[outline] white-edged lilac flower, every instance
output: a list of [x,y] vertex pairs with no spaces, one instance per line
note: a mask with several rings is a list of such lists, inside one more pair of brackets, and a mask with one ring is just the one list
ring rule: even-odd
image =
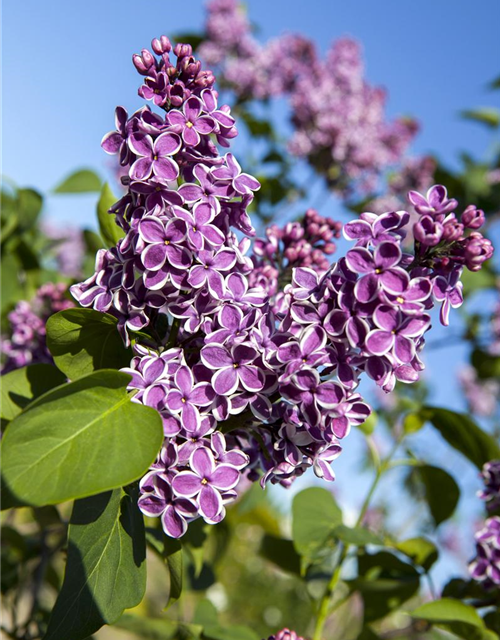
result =
[[129,173],[132,180],[143,181],[148,179],[153,174],[159,179],[168,182],[176,180],[179,175],[179,168],[177,164],[171,157],[177,153],[181,146],[181,139],[174,133],[166,132],[157,137],[154,141],[150,135],[139,135],[133,134],[128,139],[128,144],[131,150],[138,158],[131,167]]
[[194,432],[200,427],[200,413],[199,408],[209,406],[216,395],[208,382],[200,382],[195,385],[193,374],[190,368],[186,366],[181,366],[177,370],[174,376],[174,382],[175,386],[169,390],[166,401],[166,405],[171,412],[175,414],[180,413],[181,423],[182,427],[188,432]]
[[180,472],[172,479],[172,489],[176,495],[185,498],[196,499],[199,506],[199,512],[206,521],[210,522],[214,521],[223,509],[223,493],[231,490],[237,485],[240,475],[238,469],[226,463],[217,464],[212,452],[209,448],[201,447],[191,453],[189,464],[190,470]]
[[233,267],[236,262],[236,255],[232,249],[223,248],[216,252],[205,250],[200,250],[196,255],[196,259],[201,264],[195,264],[191,267],[188,278],[188,283],[195,288],[199,288],[207,284],[211,294],[221,299],[224,294],[224,281],[221,272],[229,271]]
[[478,496],[485,501],[488,510],[493,511],[500,507],[500,460],[493,460],[484,464],[481,473],[481,477],[484,484],[484,488],[478,492]]
[[476,550],[476,556],[473,561],[469,564],[469,573],[473,579],[483,584],[486,589],[498,588],[500,585],[500,517],[494,516],[486,520],[483,527],[475,534]]
[[211,224],[218,212],[212,205],[207,202],[200,202],[194,205],[192,213],[183,208],[178,208],[174,209],[174,214],[185,221],[187,226],[187,236],[191,249],[198,251],[204,248],[208,249],[212,247],[217,248],[224,244],[225,238],[224,234],[216,225]]
[[263,388],[264,384],[262,371],[254,363],[258,356],[257,350],[248,344],[237,344],[229,350],[223,346],[207,344],[200,352],[201,359],[204,365],[215,372],[212,377],[212,384],[215,391],[218,395],[225,396],[234,394],[240,385],[249,392],[258,392]]
[[409,281],[408,273],[402,267],[398,266],[401,260],[402,254],[400,247],[395,243],[384,241],[375,248],[373,254],[365,248],[355,248],[347,252],[346,261],[348,268],[355,273],[361,274],[361,278],[357,281],[354,291],[357,299],[361,302],[369,302],[375,298],[381,288],[388,293],[397,295],[401,293],[407,288]]
[[119,161],[121,166],[124,166],[128,164],[130,156],[130,151],[127,144],[128,132],[127,124],[128,120],[128,113],[123,107],[119,106],[115,108],[115,119],[116,131],[108,132],[103,138],[101,142],[101,146],[105,152],[111,155],[119,154]]
[[191,147],[195,147],[199,144],[201,139],[200,135],[208,135],[215,129],[215,123],[212,117],[203,114],[203,104],[199,98],[194,96],[186,100],[181,110],[174,109],[168,112],[166,117],[175,132],[181,135],[185,144]]
[[444,326],[448,326],[450,309],[460,307],[463,303],[463,283],[460,281],[461,269],[452,271],[447,277],[440,275],[436,276],[433,281],[432,293],[435,300],[442,303],[440,313],[440,321]]
[[154,470],[145,475],[142,479],[140,484],[141,494],[138,501],[138,507],[144,515],[151,517],[160,517],[164,531],[171,537],[180,538],[186,533],[188,522],[194,520],[198,514],[198,507],[194,501],[184,497],[177,496],[173,493],[171,485],[158,471]]
[[373,314],[373,319],[376,326],[366,337],[365,345],[366,349],[370,354],[380,356],[393,351],[394,355],[401,364],[406,364],[411,362],[415,354],[415,343],[412,338],[420,338],[430,325],[430,317],[426,314],[419,317],[406,317],[398,310],[388,305],[380,305]]
[[182,244],[187,232],[186,225],[183,219],[174,219],[166,220],[151,216],[145,216],[139,224],[140,237],[147,244],[141,254],[141,259],[144,266],[148,271],[158,271],[167,261],[170,265],[182,269],[188,268],[191,264],[191,254]]
[[314,367],[324,362],[327,358],[327,353],[325,349],[327,341],[327,336],[324,330],[319,326],[313,325],[306,328],[298,341],[289,341],[282,344],[278,347],[277,354],[278,360],[286,366],[285,373],[289,375],[305,366]]
[[194,177],[198,180],[199,184],[193,183],[185,183],[179,187],[179,192],[185,201],[193,204],[200,201],[207,202],[216,208],[218,198],[225,199],[229,199],[234,192],[230,184],[226,181],[220,181],[215,179],[209,168],[202,164],[197,164],[193,170]]
[[261,186],[257,179],[250,175],[251,174],[242,173],[241,167],[236,159],[232,154],[228,153],[225,157],[226,165],[212,169],[212,175],[219,180],[230,180],[233,188],[236,192],[242,195],[251,193],[260,189]]

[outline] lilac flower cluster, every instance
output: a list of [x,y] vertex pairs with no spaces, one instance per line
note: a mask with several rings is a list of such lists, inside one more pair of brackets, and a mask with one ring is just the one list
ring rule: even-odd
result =
[[500,587],[500,517],[494,516],[486,520],[483,528],[478,531],[475,535],[476,547],[476,556],[473,561],[469,564],[469,571],[472,578],[480,583],[487,589],[497,588]]
[[10,327],[10,335],[2,340],[2,354],[5,358],[2,367],[2,374],[31,364],[46,363],[53,363],[52,357],[46,346],[45,338],[46,334],[45,325],[48,318],[55,312],[75,306],[73,302],[65,297],[66,285],[62,283],[57,284],[47,283],[39,288],[31,301],[21,300],[8,316]]
[[302,636],[298,636],[298,634],[294,631],[289,630],[288,628],[284,628],[276,634],[269,637],[268,640],[306,640]]
[[418,130],[416,122],[405,117],[391,122],[385,120],[385,91],[380,88],[371,86],[363,79],[364,72],[359,44],[350,39],[344,37],[333,44],[324,61],[319,61],[296,82],[291,98],[292,116],[295,131],[290,143],[290,149],[293,154],[306,158],[317,171],[324,175],[330,187],[348,196],[355,185],[363,191],[371,191],[376,187],[377,179],[383,170],[399,161]]
[[212,0],[208,5],[208,12],[206,24],[206,39],[199,48],[200,57],[208,64],[213,65],[218,71],[223,83],[229,85],[239,98],[263,100],[289,93],[295,85],[297,78],[307,73],[317,60],[314,44],[308,39],[296,34],[286,34],[261,45],[252,35],[252,29],[243,5],[234,0]]
[[[447,308],[456,302],[461,264],[455,241],[445,237],[438,247],[420,243],[417,255],[406,254],[401,247],[410,220],[407,212],[367,215],[345,226],[345,235],[357,245],[331,267],[324,257],[332,253],[339,225],[309,210],[301,224],[290,224],[283,230],[273,228],[249,256],[250,236],[254,234],[247,210],[260,183],[244,172],[232,154],[221,156],[215,142],[224,146],[237,130],[227,107],[217,107],[217,92],[206,84],[211,74],[202,70],[187,45],[176,45],[177,63],[170,64],[171,44],[165,36],[152,42],[158,60],[146,49],[133,62],[146,80],[139,93],[164,110],[162,116],[145,107],[128,118],[125,108],[117,108],[117,130],[103,138],[104,150],[118,153],[129,174],[123,181],[128,191],[110,210],[126,234],[113,249],[98,252],[95,275],[71,289],[79,303],[114,315],[126,344],[136,333],[129,388],[136,391],[134,401],[156,408],[163,419],[165,442],[154,464],[141,482],[140,509],[147,515],[160,517],[167,535],[181,537],[189,522],[199,517],[213,524],[224,518],[226,504],[235,499],[240,477],[288,486],[311,466],[318,477],[333,481],[332,461],[341,453],[340,440],[370,415],[370,407],[356,391],[360,374],[365,373],[387,392],[399,381],[414,382],[423,368],[419,357],[430,322],[428,311],[437,299]],[[237,238],[235,229],[247,237]]]
[[70,278],[81,278],[82,272],[85,249],[82,233],[77,227],[69,226],[62,226],[54,224],[49,221],[42,223],[42,230],[47,237],[55,243],[54,251],[55,259],[59,273]]
[[365,79],[360,47],[353,39],[344,38],[334,43],[324,60],[319,58],[312,41],[296,34],[286,34],[262,45],[252,36],[250,23],[242,6],[235,0],[213,0],[209,3],[206,27],[206,39],[200,48],[200,55],[208,63],[215,66],[223,80],[241,100],[252,99],[261,100],[284,95],[290,99],[294,131],[289,147],[293,154],[307,159],[326,179],[331,188],[347,196],[356,185],[365,190],[373,190],[380,173],[390,165],[398,162],[417,131],[416,121],[401,118],[389,123],[385,118],[385,92],[368,84]]
[[486,502],[486,506],[489,511],[494,511],[500,507],[500,460],[493,460],[484,464],[481,474],[482,479],[484,483],[484,489],[478,492],[479,497]]

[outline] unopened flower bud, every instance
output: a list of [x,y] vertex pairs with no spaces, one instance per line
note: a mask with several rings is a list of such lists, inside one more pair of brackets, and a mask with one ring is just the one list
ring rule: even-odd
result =
[[485,223],[485,219],[484,212],[473,205],[469,205],[462,214],[461,219],[463,225],[467,228],[475,229],[479,229]]
[[186,44],[179,43],[175,46],[174,50],[174,54],[179,58],[182,58],[188,56],[192,56],[192,51],[193,53],[192,46],[188,44]]
[[443,225],[440,223],[435,221],[429,216],[424,216],[413,226],[413,231],[415,239],[425,246],[434,246],[439,243],[443,234]]
[[164,53],[168,53],[172,50],[172,46],[168,37],[163,34],[159,39],[157,38],[153,39],[152,44],[153,51],[158,55],[163,55]]
[[464,227],[456,218],[452,218],[443,225],[443,239],[449,242],[454,242],[460,239],[463,235],[464,231]]

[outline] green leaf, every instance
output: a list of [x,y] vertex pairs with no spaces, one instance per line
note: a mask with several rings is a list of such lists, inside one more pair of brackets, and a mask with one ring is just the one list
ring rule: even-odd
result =
[[431,422],[449,444],[464,455],[480,469],[487,461],[500,458],[500,447],[494,438],[479,427],[469,416],[441,408],[429,407],[424,407],[422,414],[425,419]]
[[428,465],[423,465],[415,468],[415,472],[420,478],[424,486],[425,496],[426,501],[433,519],[436,526],[452,516],[458,503],[460,495],[460,490],[454,478],[441,468]]
[[217,626],[218,622],[218,615],[217,610],[211,601],[205,598],[198,602],[194,613],[193,622],[203,627],[210,626]]
[[333,530],[333,536],[343,542],[347,544],[358,546],[365,546],[369,544],[378,545],[383,545],[383,540],[378,536],[369,530],[362,527],[356,527],[352,528],[342,524],[337,526]]
[[443,598],[443,599],[427,603],[419,607],[410,613],[413,618],[425,620],[432,624],[451,632],[466,640],[498,640],[498,636],[494,633],[486,629],[484,622],[474,608],[459,601],[454,599]]
[[300,557],[297,553],[292,541],[269,534],[264,534],[259,552],[262,556],[279,567],[284,571],[299,575],[301,567]]
[[403,423],[403,429],[406,434],[410,434],[418,432],[422,428],[425,423],[425,421],[421,415],[417,413],[410,413],[405,416]]
[[378,421],[378,417],[376,412],[372,411],[368,418],[364,422],[356,426],[366,435],[371,435],[375,430]]
[[476,291],[483,289],[493,289],[496,287],[497,277],[495,273],[492,269],[489,262],[485,262],[480,271],[472,272],[465,268],[460,278],[464,287],[464,295],[468,296]]
[[334,544],[332,533],[336,526],[342,523],[342,513],[333,496],[327,489],[313,487],[304,490],[296,495],[293,500],[292,511],[293,518],[292,529],[292,536],[294,545],[297,552],[308,560],[312,560],[321,551],[333,550]]
[[230,625],[225,627],[219,626],[208,627],[203,629],[202,637],[207,640],[260,640],[261,637],[253,630],[241,625]]
[[112,625],[116,628],[125,630],[133,634],[142,640],[176,640],[181,637],[186,639],[191,638],[200,637],[199,633],[197,636],[191,635],[179,636],[179,626],[175,623],[165,618],[158,619],[129,613],[125,613]]
[[471,110],[464,110],[460,112],[462,118],[475,121],[485,125],[491,128],[497,128],[500,124],[500,112],[498,109],[491,107],[484,107]]
[[81,169],[69,175],[54,189],[54,193],[78,193],[99,192],[101,188],[101,181],[98,175],[94,171],[87,169]]
[[106,624],[112,624],[119,618],[125,609],[133,607],[140,603],[144,596],[146,584],[146,561],[143,517],[137,507],[137,490],[129,494],[121,489],[75,501],[68,532],[68,556],[64,581],[52,613],[44,640],[83,640]]
[[58,312],[49,318],[46,325],[47,337],[47,345],[58,368],[62,371],[72,380],[82,377],[96,370],[107,368],[118,369],[129,365],[132,355],[130,349],[125,348],[121,337],[117,329],[117,320],[113,316],[90,309],[71,308]]
[[426,571],[428,571],[438,558],[438,551],[435,545],[429,540],[423,537],[416,537],[399,542],[395,545],[397,550],[398,550],[410,558],[416,564],[422,567]]
[[182,592],[183,582],[183,555],[182,546],[179,540],[164,536],[164,555],[170,575],[170,583],[169,598],[166,607],[162,610],[166,610],[180,598]]
[[104,243],[102,239],[98,234],[93,231],[88,229],[84,229],[83,234],[86,250],[93,258],[96,253],[101,249],[104,248]]
[[475,348],[471,355],[471,362],[477,372],[479,378],[484,379],[498,377],[500,377],[500,356],[495,356]]
[[126,388],[131,376],[122,372],[103,370],[52,390],[37,399],[9,424],[2,441],[3,475],[7,488],[15,498],[29,505],[40,506],[88,496],[126,485],[141,477],[154,460],[163,441],[162,419],[154,409],[132,402]]
[[0,414],[2,419],[8,421],[12,420],[32,401],[51,389],[64,383],[66,379],[65,375],[52,365],[46,364],[34,364],[13,371],[2,376],[1,393],[1,409]]
[[360,590],[364,603],[364,622],[368,623],[385,617],[390,611],[399,608],[401,604],[415,595],[419,589],[419,573],[409,564],[402,561],[394,555],[386,551],[382,551],[375,554],[363,553],[358,558],[358,567],[359,577],[349,583],[353,591]]
[[124,237],[125,233],[116,223],[114,214],[108,212],[116,202],[117,198],[113,193],[107,181],[103,186],[99,200],[97,204],[97,215],[99,224],[100,234],[106,243],[108,247],[114,247],[120,239]]
[[43,204],[43,198],[39,192],[29,188],[17,190],[17,215],[19,223],[22,229],[25,230],[32,228],[39,217]]

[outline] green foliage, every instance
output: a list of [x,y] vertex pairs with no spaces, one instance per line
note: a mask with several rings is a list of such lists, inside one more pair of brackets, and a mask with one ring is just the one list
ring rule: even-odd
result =
[[480,428],[469,416],[441,408],[429,407],[423,407],[422,416],[434,426],[451,446],[461,453],[480,469],[487,461],[500,458],[500,447],[494,438]]
[[364,618],[365,624],[383,618],[390,612],[398,608],[406,601],[415,595],[418,591],[420,582],[419,574],[413,566],[401,560],[387,551],[381,551],[375,554],[362,553],[358,559],[358,569],[359,577],[349,582],[353,590],[360,590],[364,605]]
[[98,175],[93,171],[89,169],[82,169],[74,172],[69,175],[60,183],[54,188],[54,193],[59,194],[69,194],[82,193],[99,192],[101,188],[101,181]]
[[124,237],[125,233],[115,222],[115,215],[108,212],[117,200],[107,181],[102,188],[99,200],[97,204],[97,215],[101,237],[102,237],[108,247],[114,247],[120,239]]
[[53,610],[44,640],[83,640],[106,624],[111,624],[117,620],[126,608],[130,608],[140,603],[145,593],[146,581],[145,543],[143,518],[137,507],[137,491],[126,492],[120,489],[75,501],[68,532],[68,558],[63,585]]
[[3,464],[3,476],[7,488],[17,500],[30,505],[45,505],[88,496],[125,485],[141,477],[155,458],[163,440],[162,420],[156,410],[132,402],[126,390],[130,376],[121,372],[102,370],[71,383],[62,385],[43,395],[32,403],[9,424],[2,442]]
[[498,377],[500,377],[500,356],[494,356],[479,349],[474,349],[471,355],[471,363],[476,370],[479,378],[484,379]]
[[413,563],[423,568],[426,572],[429,571],[438,558],[438,551],[436,547],[431,541],[426,538],[420,537],[416,537],[399,542],[395,545],[396,549],[411,559]]
[[470,110],[465,110],[460,113],[461,117],[465,119],[474,121],[494,129],[500,125],[500,110],[492,107],[484,107]]
[[2,420],[11,421],[28,405],[35,399],[51,389],[64,383],[66,378],[57,368],[52,365],[46,364],[34,364],[13,371],[2,376],[1,393],[1,408],[0,413]]
[[301,564],[300,557],[297,553],[292,541],[269,534],[264,534],[259,552],[262,556],[277,566],[284,571],[294,574],[300,575],[301,569]]
[[411,615],[415,618],[425,620],[438,627],[457,635],[465,640],[498,640],[498,636],[487,629],[482,619],[474,608],[459,601],[454,599],[443,598],[443,599],[424,604],[412,611]]
[[430,512],[436,526],[452,516],[455,511],[457,505],[460,497],[460,490],[456,482],[452,476],[442,469],[431,465],[416,466],[414,472],[417,474],[423,485],[425,497]]
[[359,526],[351,528],[342,524],[337,526],[333,530],[333,536],[345,544],[359,546],[361,547],[369,544],[378,545],[382,545],[383,541],[380,537],[367,529]]
[[183,586],[183,552],[181,542],[164,535],[164,555],[170,575],[170,584],[169,597],[165,610],[167,609],[180,598]]
[[131,351],[123,346],[123,341],[117,330],[117,320],[113,316],[90,309],[70,308],[59,312],[50,317],[46,325],[47,337],[47,345],[58,368],[62,371],[72,380],[78,379],[96,370],[107,368],[117,369],[129,365],[131,358]]
[[295,549],[308,562],[313,561],[319,554],[334,548],[335,544],[333,533],[335,528],[342,523],[342,513],[332,494],[326,489],[313,487],[298,493],[294,498],[292,508],[293,521],[292,526],[292,536]]

